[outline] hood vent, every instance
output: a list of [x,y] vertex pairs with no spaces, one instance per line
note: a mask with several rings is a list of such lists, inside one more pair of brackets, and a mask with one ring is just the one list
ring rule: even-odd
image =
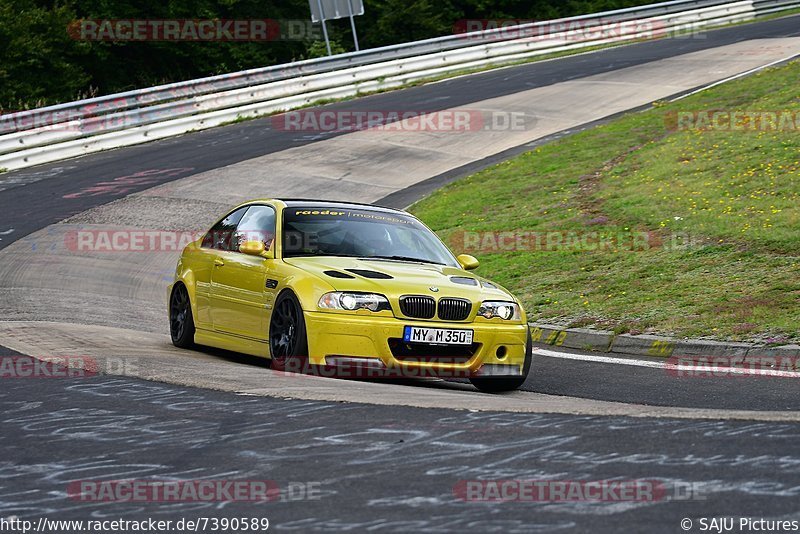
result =
[[330,277],[334,278],[343,279],[354,279],[355,277],[349,274],[331,270],[327,271],[324,271],[324,275],[325,274]]
[[470,286],[477,286],[479,285],[477,280],[473,278],[456,276],[449,278],[453,283]]
[[368,270],[354,269],[345,269],[349,272],[369,279],[388,280],[393,279],[393,277],[387,274],[375,271]]

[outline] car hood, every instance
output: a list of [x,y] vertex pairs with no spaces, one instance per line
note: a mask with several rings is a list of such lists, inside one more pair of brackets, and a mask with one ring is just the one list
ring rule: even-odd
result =
[[[404,295],[430,295],[438,298],[446,296],[464,298],[477,302],[484,300],[496,300],[517,301],[510,293],[499,286],[486,286],[487,280],[462,269],[441,265],[414,263],[397,261],[334,257],[309,257],[307,258],[287,258],[285,262],[318,277],[339,291],[375,292],[396,299]],[[466,285],[467,279],[477,281],[471,285]]]

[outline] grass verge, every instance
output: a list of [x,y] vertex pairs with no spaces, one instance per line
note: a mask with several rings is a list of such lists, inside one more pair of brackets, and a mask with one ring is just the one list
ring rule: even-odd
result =
[[[411,208],[457,250],[477,253],[483,262],[480,273],[505,285],[522,299],[531,319],[571,326],[593,326],[623,332],[744,340],[780,344],[800,340],[800,94],[795,81],[800,77],[800,62],[793,62],[645,112],[630,114],[608,124],[550,144],[449,185]],[[795,112],[799,123],[785,131],[729,131],[674,128],[679,112],[715,111]]]

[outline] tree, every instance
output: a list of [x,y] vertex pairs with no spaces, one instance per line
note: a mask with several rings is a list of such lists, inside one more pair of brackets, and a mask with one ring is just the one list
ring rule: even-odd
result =
[[90,51],[90,45],[71,40],[66,32],[67,24],[76,17],[69,5],[57,4],[50,7],[41,7],[32,0],[4,0],[0,5],[0,55],[3,59],[0,65],[0,107],[7,111],[34,106],[75,99],[83,92],[90,90],[91,74],[84,69],[82,62]]
[[[0,106],[9,109],[68,101],[88,93],[106,94],[155,85],[267,66],[323,55],[324,46],[315,35],[302,40],[279,39],[263,42],[176,42],[86,41],[68,33],[67,26],[81,19],[266,19],[301,22],[310,20],[308,0],[49,0],[0,0],[0,53],[3,59],[0,69]],[[366,0],[365,15],[357,18],[361,47],[370,48],[453,34],[459,21],[466,19],[511,19],[544,20],[647,3],[637,0]],[[354,50],[349,20],[328,22],[331,38],[338,52]]]

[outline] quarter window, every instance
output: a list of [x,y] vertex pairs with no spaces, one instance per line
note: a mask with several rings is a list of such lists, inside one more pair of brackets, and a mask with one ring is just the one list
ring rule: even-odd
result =
[[216,224],[204,237],[202,244],[202,248],[208,248],[227,251],[234,251],[238,250],[238,243],[234,249],[234,236],[237,226],[244,216],[249,207],[244,207],[234,211],[221,221]]

